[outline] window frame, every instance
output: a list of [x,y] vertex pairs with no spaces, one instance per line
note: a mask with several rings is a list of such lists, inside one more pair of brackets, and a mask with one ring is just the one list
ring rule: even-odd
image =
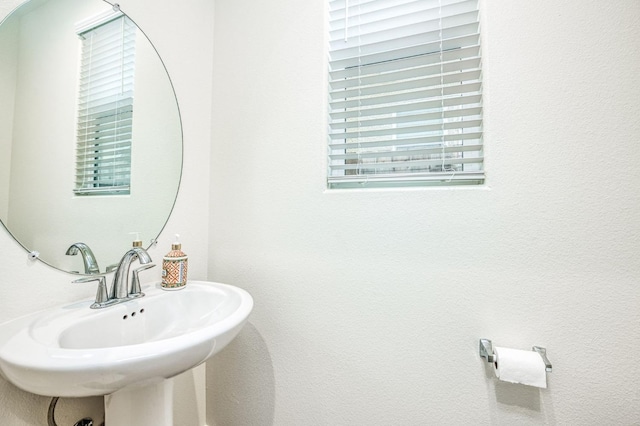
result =
[[[485,184],[483,133],[482,83],[479,6],[479,0],[422,0],[414,1],[362,0],[329,0],[328,100],[327,188],[348,188],[477,185]],[[384,20],[402,25],[384,28]],[[377,108],[385,113],[377,117],[372,111]],[[385,103],[384,96],[393,100]],[[376,71],[367,73],[366,67]]]
[[113,9],[88,19],[76,25],[76,32],[81,42],[81,50],[78,97],[76,152],[74,194],[78,196],[101,195],[129,195],[131,190],[131,173],[133,121],[133,97],[134,93],[136,25],[116,7]]

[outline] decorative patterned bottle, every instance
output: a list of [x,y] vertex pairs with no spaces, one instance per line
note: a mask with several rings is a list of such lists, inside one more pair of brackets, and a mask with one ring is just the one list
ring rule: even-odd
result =
[[179,242],[179,235],[176,234],[176,242],[171,245],[171,250],[163,259],[162,281],[161,285],[164,290],[178,290],[184,288],[187,282],[188,258],[186,254],[181,251],[181,245]]

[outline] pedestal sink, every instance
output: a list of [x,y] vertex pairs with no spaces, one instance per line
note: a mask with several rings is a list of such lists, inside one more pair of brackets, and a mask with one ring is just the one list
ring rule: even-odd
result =
[[244,290],[230,285],[200,281],[191,281],[181,291],[163,291],[158,284],[143,288],[144,297],[102,309],[90,309],[91,300],[61,306],[32,314],[0,324],[0,372],[6,379],[26,391],[45,396],[79,397],[105,395],[106,426],[148,425],[153,426],[172,426],[172,383],[169,379],[202,363],[226,346],[238,333],[246,321],[253,307],[252,297]]

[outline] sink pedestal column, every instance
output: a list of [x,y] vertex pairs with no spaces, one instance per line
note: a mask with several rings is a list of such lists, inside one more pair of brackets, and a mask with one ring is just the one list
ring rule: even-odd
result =
[[104,397],[105,403],[105,426],[173,426],[173,379],[165,379],[155,383],[127,387]]

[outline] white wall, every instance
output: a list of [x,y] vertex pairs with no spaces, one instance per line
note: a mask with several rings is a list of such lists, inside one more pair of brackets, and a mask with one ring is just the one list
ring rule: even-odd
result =
[[[182,119],[184,138],[184,169],[180,191],[173,214],[159,239],[159,245],[151,249],[150,253],[155,263],[159,263],[163,255],[168,252],[175,233],[180,233],[184,251],[190,255],[189,276],[193,279],[205,279],[207,274],[208,244],[208,193],[209,167],[211,99],[202,93],[211,94],[213,18],[213,3],[208,0],[190,0],[188,8],[165,0],[156,0],[151,7],[145,0],[119,0],[120,7],[139,25],[153,42],[168,69],[177,93]],[[0,265],[0,322],[40,309],[75,300],[92,298],[96,292],[93,283],[86,286],[71,283],[73,275],[54,270],[41,263],[29,261],[25,252],[3,229],[0,233],[0,247],[2,254]],[[13,426],[46,425],[47,407],[51,399],[27,394],[0,378],[0,423]],[[176,414],[187,426],[204,425],[204,418],[197,419],[203,409],[201,397],[203,387],[196,374],[181,377]],[[59,402],[62,417],[58,419],[61,425],[72,424],[86,414],[91,415],[96,408],[95,399],[89,401],[66,398]],[[20,0],[0,0],[0,20],[18,4]],[[160,268],[153,268],[144,278],[150,281],[160,279]]]
[[[209,278],[247,288],[255,299],[255,312],[239,337],[208,366],[210,400],[208,422],[217,426],[254,425],[435,425],[502,424],[630,425],[640,423],[640,365],[636,360],[640,339],[640,222],[640,168],[636,165],[640,154],[640,2],[633,0],[610,2],[587,0],[523,2],[492,0],[482,2],[487,186],[483,188],[341,191],[325,191],[325,78],[324,1],[282,0],[276,3],[245,0],[216,0]],[[498,345],[526,349],[534,345],[546,346],[554,368],[547,391],[497,382],[478,355],[478,338],[490,338]]]

